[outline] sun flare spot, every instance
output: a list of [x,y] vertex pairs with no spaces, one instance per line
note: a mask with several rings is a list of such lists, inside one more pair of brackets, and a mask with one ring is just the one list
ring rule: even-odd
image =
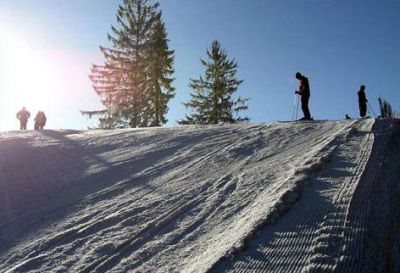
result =
[[36,114],[32,111],[46,110],[52,107],[51,103],[56,93],[57,79],[56,68],[51,66],[51,61],[47,59],[43,53],[32,49],[27,41],[23,41],[8,33],[2,33],[0,41],[0,121],[3,128],[15,128],[15,114],[23,105],[31,110],[31,115]]

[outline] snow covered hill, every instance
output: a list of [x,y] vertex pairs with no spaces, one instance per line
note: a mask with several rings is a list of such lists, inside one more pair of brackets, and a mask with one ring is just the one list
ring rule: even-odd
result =
[[253,125],[193,126],[171,128],[80,131],[8,132],[0,134],[0,272],[296,272],[390,272],[380,270],[397,267],[400,263],[400,237],[396,229],[400,227],[395,205],[399,205],[399,179],[400,175],[399,122],[391,121],[366,119],[357,121],[319,121],[308,123],[294,122]]

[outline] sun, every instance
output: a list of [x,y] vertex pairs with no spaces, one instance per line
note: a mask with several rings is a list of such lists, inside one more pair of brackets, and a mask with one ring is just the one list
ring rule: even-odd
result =
[[44,110],[50,107],[57,83],[57,76],[55,73],[56,69],[51,66],[51,60],[48,60],[44,54],[32,49],[27,41],[22,40],[17,37],[6,32],[2,32],[0,38],[0,122],[1,130],[15,128],[16,119],[15,114],[21,107],[25,106],[32,111],[31,115],[34,115],[33,111]]

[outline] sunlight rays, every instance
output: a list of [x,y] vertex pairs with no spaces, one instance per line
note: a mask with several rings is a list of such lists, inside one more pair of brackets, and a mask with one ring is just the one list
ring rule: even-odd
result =
[[58,83],[57,68],[46,55],[31,48],[28,41],[24,41],[13,35],[2,31],[0,39],[0,120],[2,128],[15,128],[16,121],[15,114],[22,106],[26,106],[33,116],[37,110],[46,110],[51,107],[51,102],[54,100]]

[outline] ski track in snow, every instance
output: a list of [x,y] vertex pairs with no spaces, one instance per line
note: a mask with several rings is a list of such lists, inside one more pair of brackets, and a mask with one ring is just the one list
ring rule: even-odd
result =
[[[277,123],[256,125],[204,126],[191,126],[157,129],[126,129],[107,131],[81,131],[10,132],[0,134],[0,272],[205,272],[209,270],[215,272],[282,272],[315,272],[321,268],[334,270],[338,260],[345,261],[342,248],[353,245],[349,238],[362,238],[362,230],[347,236],[348,215],[358,214],[362,205],[352,209],[351,200],[370,155],[374,138],[371,132],[374,119],[358,121],[330,121],[306,123]],[[249,245],[257,246],[241,253]],[[223,259],[233,254],[234,259]]]
[[[331,273],[345,273],[390,272],[381,268],[385,266],[382,261],[388,258],[378,259],[373,257],[388,247],[382,244],[378,249],[369,250],[372,241],[382,238],[384,232],[393,232],[393,227],[386,227],[386,230],[376,231],[376,217],[368,222],[369,212],[374,205],[382,213],[383,206],[379,202],[379,198],[387,198],[388,194],[371,196],[376,189],[378,183],[384,187],[390,185],[385,181],[387,177],[378,177],[383,174],[382,170],[384,159],[394,151],[385,150],[385,146],[391,139],[399,137],[399,127],[396,135],[392,134],[388,137],[383,137],[377,142],[374,138],[374,134],[381,135],[388,124],[380,123],[372,134],[373,120],[369,120],[357,123],[348,134],[339,135],[333,143],[335,150],[323,168],[310,177],[310,183],[304,191],[302,198],[295,205],[278,223],[260,230],[256,238],[250,242],[246,250],[230,258],[223,259],[208,272],[233,272],[237,273],[260,272],[293,272],[306,273],[310,272]],[[393,164],[385,164],[393,168],[387,169],[389,173],[399,169],[400,165],[398,161]],[[387,215],[381,218],[381,224],[390,219]],[[374,148],[374,156],[369,157]],[[389,176],[396,177],[392,172]],[[367,162],[369,166],[366,170]]]

